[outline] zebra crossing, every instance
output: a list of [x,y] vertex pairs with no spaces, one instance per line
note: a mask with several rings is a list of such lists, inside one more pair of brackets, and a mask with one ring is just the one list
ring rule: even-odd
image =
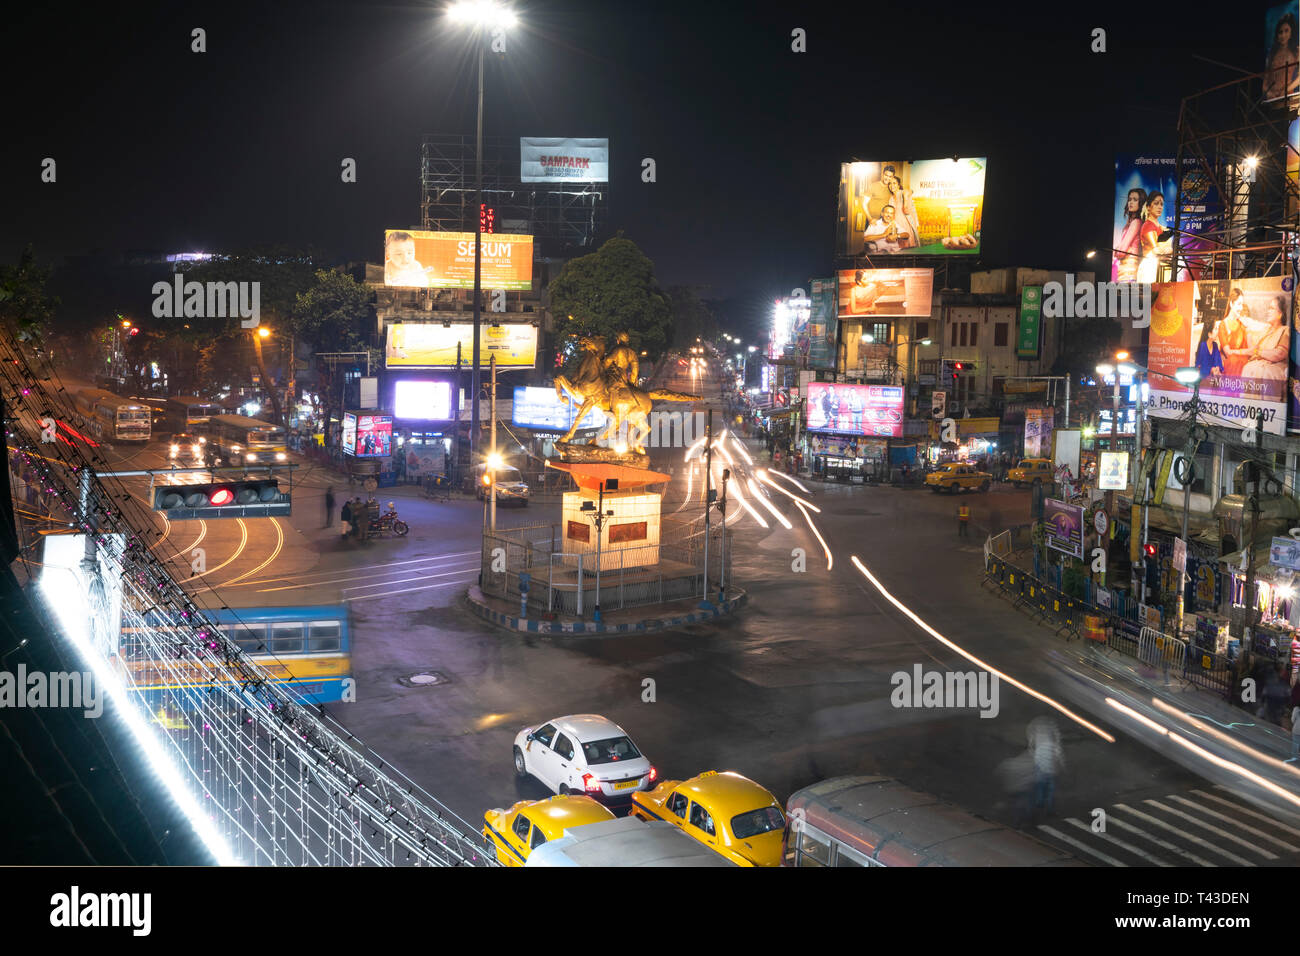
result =
[[1225,786],[1215,786],[1156,798],[1136,799],[1104,807],[1104,829],[1098,830],[1095,820],[1070,817],[1038,825],[1039,836],[1091,864],[1119,867],[1239,866],[1243,867],[1294,865],[1300,861],[1300,813],[1274,808],[1262,809]]

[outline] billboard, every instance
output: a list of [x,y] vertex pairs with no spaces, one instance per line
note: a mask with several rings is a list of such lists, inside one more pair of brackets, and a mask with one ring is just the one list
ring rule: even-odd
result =
[[609,181],[609,140],[604,139],[520,137],[521,183],[605,183]]
[[902,438],[904,391],[902,387],[821,383],[813,382],[808,385],[807,416],[807,431],[898,438]]
[[1079,559],[1083,558],[1083,507],[1069,504],[1058,499],[1046,498],[1044,502],[1044,512],[1045,534],[1047,547]]
[[[447,289],[474,289],[475,233],[422,231],[418,230],[385,230],[385,285],[391,287]],[[532,235],[487,234],[481,236],[481,289],[532,290]]]
[[[458,362],[466,367],[473,361],[473,323],[408,323],[389,325],[385,353],[385,368],[455,368]],[[498,368],[531,367],[535,366],[538,329],[530,324],[518,323],[491,325],[485,323],[480,326],[480,365],[487,368],[490,356],[495,356]]]
[[448,421],[455,418],[452,402],[452,385],[447,381],[400,379],[394,383],[394,419],[422,421]]
[[1023,286],[1016,350],[1018,358],[1029,359],[1037,359],[1039,352],[1040,331],[1042,308],[1042,286]]
[[837,356],[838,322],[837,314],[838,282],[836,278],[811,279],[811,308],[808,323],[808,366],[812,369],[833,369],[836,365]]
[[[568,403],[560,400],[554,388],[546,387],[521,386],[513,389],[512,422],[517,426],[566,433],[573,421],[577,409]],[[580,423],[579,428],[595,428],[605,425],[605,415],[598,409],[592,408]]]
[[[1223,204],[1217,190],[1193,157],[1185,157],[1181,195],[1175,172],[1176,158],[1171,156],[1125,155],[1115,157],[1116,187],[1113,223],[1111,281],[1129,282],[1134,281],[1155,282],[1160,262],[1167,262],[1172,248],[1172,235],[1160,243],[1160,238],[1174,225],[1174,198],[1180,195],[1179,228],[1185,234],[1178,240],[1181,253],[1210,250],[1214,244],[1197,236],[1218,228]],[[1200,261],[1193,258],[1180,270],[1179,281],[1192,279]]]
[[1054,408],[1026,408],[1025,416],[1024,458],[1044,458],[1051,447],[1050,443],[1054,424]]
[[1098,488],[1102,490],[1125,490],[1128,485],[1129,461],[1129,451],[1101,451],[1100,456],[1100,466],[1098,474]]
[[361,458],[371,458],[388,457],[391,451],[392,431],[392,417],[388,415],[353,412],[345,412],[343,420],[343,449],[345,454]]
[[1283,106],[1288,98],[1296,96],[1300,88],[1300,50],[1297,45],[1300,40],[1300,25],[1296,22],[1300,14],[1296,0],[1289,0],[1268,9],[1265,16],[1265,47],[1266,51],[1262,92],[1263,101]]
[[905,316],[928,317],[931,313],[934,270],[926,268],[903,269],[857,269],[841,270],[838,274],[838,314],[841,318],[857,316]]
[[986,158],[961,158],[910,162],[899,161],[842,163],[837,240],[837,255],[886,254],[929,255],[980,253]]
[[1291,218],[1295,217],[1300,210],[1300,142],[1300,118],[1293,118],[1288,127],[1288,140],[1286,154],[1286,177],[1289,183],[1286,196],[1286,217]]
[[1178,418],[1186,414],[1193,389],[1171,379],[1180,367],[1197,366],[1201,372],[1199,412],[1212,424],[1243,429],[1253,427],[1262,416],[1266,432],[1285,435],[1289,360],[1291,352],[1291,304],[1294,280],[1288,276],[1244,279],[1161,283],[1154,287],[1147,366],[1152,372],[1147,410],[1153,417]]

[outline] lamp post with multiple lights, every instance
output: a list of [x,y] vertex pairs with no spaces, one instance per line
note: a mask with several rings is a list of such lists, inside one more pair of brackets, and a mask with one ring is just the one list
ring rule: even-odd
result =
[[[506,7],[490,0],[463,0],[448,8],[447,16],[454,23],[470,27],[473,41],[477,46],[477,98],[476,167],[476,209],[482,209],[483,175],[482,171],[484,91],[484,63],[485,47],[489,37],[494,33],[516,25],[516,15]],[[470,444],[471,462],[475,460],[478,451],[480,422],[478,396],[480,385],[481,270],[481,238],[482,226],[475,221],[472,353],[473,385],[469,392],[474,396],[471,412]]]

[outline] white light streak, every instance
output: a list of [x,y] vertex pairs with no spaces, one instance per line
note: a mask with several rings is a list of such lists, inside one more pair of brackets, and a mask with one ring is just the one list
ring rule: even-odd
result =
[[775,507],[766,497],[762,495],[754,479],[750,478],[748,484],[750,489],[761,504],[788,530],[793,530],[793,526]]

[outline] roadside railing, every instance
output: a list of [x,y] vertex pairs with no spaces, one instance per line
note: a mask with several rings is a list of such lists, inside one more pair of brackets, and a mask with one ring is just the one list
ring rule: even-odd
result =
[[1056,584],[1044,581],[1010,562],[996,551],[1006,545],[997,543],[997,535],[986,543],[986,583],[1022,609],[1071,638],[1083,638],[1094,641],[1162,673],[1166,678],[1177,677],[1229,699],[1231,695],[1231,667],[1226,657],[1163,633],[1160,629],[1142,625],[1135,602],[1118,602],[1112,593],[1112,604],[1124,604],[1122,608],[1107,608],[1066,593]]

